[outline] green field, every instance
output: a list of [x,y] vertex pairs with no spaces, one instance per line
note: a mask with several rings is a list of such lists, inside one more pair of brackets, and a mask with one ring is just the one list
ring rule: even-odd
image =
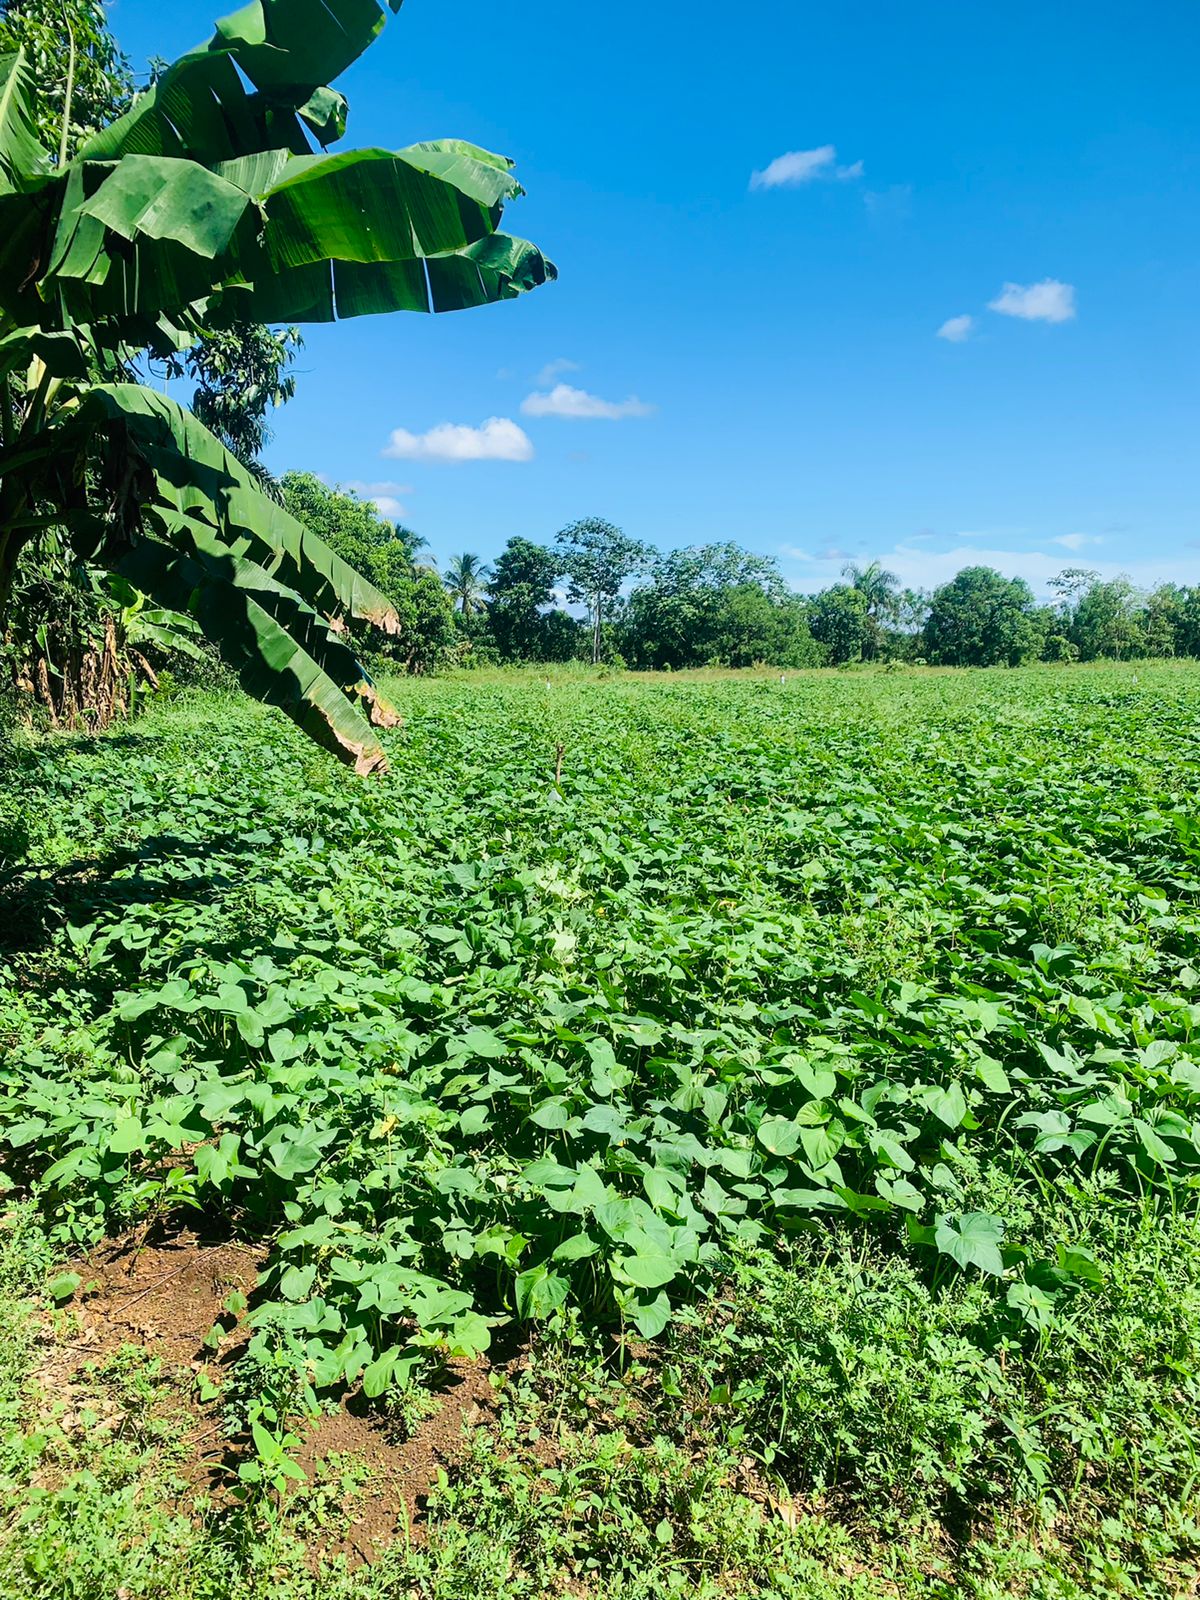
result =
[[[0,1536],[4,1596],[543,1596],[1085,1597],[1194,1594],[1200,1473],[1200,975],[1200,670],[1161,664],[1069,669],[649,676],[519,673],[391,684],[407,726],[387,736],[390,776],[355,780],[244,698],[184,695],[110,735],[5,750],[0,803],[0,1145],[7,1194],[0,1482],[13,1508]],[[258,1286],[226,1295],[209,1341],[186,1367],[138,1339],[74,1370],[68,1400],[49,1392],[95,1296],[99,1240],[159,1251],[183,1227],[202,1249],[254,1243]],[[361,1422],[397,1452],[422,1440],[455,1386],[484,1382],[489,1396],[469,1437],[444,1449],[414,1511],[419,1526],[363,1567],[338,1554],[338,1524],[377,1493],[353,1451],[313,1464],[304,1440],[349,1387]],[[199,1512],[190,1463],[198,1424],[227,1443],[227,1485]]]

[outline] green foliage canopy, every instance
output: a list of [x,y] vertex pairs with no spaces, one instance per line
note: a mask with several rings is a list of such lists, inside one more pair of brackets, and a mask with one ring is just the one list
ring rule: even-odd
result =
[[987,567],[966,568],[933,593],[925,634],[930,659],[944,665],[970,666],[1015,665],[1038,658],[1046,635],[1046,620],[1039,612],[1028,584],[1020,578],[1009,579]]
[[556,535],[561,569],[569,578],[568,599],[588,606],[592,631],[592,660],[599,662],[603,624],[627,579],[643,570],[652,558],[652,553],[645,544],[624,534],[617,526],[601,518],[591,517],[575,521]]
[[570,659],[577,641],[578,626],[566,613],[553,608],[555,590],[560,574],[557,554],[517,535],[510,539],[494,565],[489,588],[489,622],[502,659],[516,661],[550,661]]
[[655,558],[650,581],[634,587],[622,612],[619,636],[623,656],[636,666],[686,668],[715,663],[741,668],[762,661],[782,666],[813,666],[819,658],[807,625],[804,601],[789,592],[773,559],[750,554],[731,541],[719,544],[678,549]]
[[841,583],[821,592],[810,602],[809,623],[813,637],[826,648],[828,660],[835,665],[844,665],[862,659],[869,638],[874,635],[866,596],[860,588]]

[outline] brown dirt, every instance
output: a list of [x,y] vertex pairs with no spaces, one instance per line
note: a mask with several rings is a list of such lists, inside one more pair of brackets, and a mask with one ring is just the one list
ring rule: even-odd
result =
[[322,1465],[341,1455],[365,1463],[371,1474],[356,1503],[350,1527],[338,1549],[353,1560],[370,1560],[397,1535],[406,1533],[415,1544],[425,1538],[425,1502],[441,1470],[450,1471],[466,1462],[470,1452],[469,1429],[488,1425],[498,1412],[498,1395],[490,1374],[501,1371],[483,1358],[475,1362],[453,1362],[447,1371],[444,1390],[436,1396],[437,1408],[401,1443],[397,1424],[391,1424],[358,1393],[345,1395],[337,1412],[317,1419],[307,1426],[296,1460],[310,1477],[319,1475]]
[[244,1243],[207,1241],[187,1230],[153,1243],[140,1244],[132,1239],[105,1242],[74,1268],[83,1279],[75,1301],[79,1336],[73,1348],[87,1360],[102,1358],[129,1344],[137,1345],[166,1365],[187,1365],[197,1368],[210,1358],[204,1344],[229,1295],[236,1290],[249,1297],[267,1252]]
[[[178,1404],[195,1416],[182,1476],[220,1503],[229,1493],[240,1457],[237,1443],[222,1432],[220,1403],[201,1404],[193,1381],[202,1370],[218,1383],[250,1333],[241,1317],[234,1326],[222,1308],[232,1290],[250,1297],[267,1252],[262,1247],[225,1240],[210,1240],[186,1230],[148,1242],[141,1235],[107,1241],[72,1267],[83,1279],[71,1307],[75,1326],[66,1336],[46,1325],[47,1352],[38,1376],[47,1407],[65,1404],[68,1414],[96,1410],[87,1369],[132,1344],[160,1362],[164,1375],[175,1383]],[[338,1410],[295,1427],[302,1441],[295,1458],[310,1480],[336,1473],[340,1456],[364,1464],[369,1476],[346,1507],[351,1520],[343,1538],[324,1547],[323,1554],[344,1553],[352,1565],[373,1559],[397,1534],[421,1543],[425,1536],[425,1503],[441,1469],[450,1472],[466,1462],[470,1450],[469,1429],[490,1424],[498,1411],[497,1379],[527,1360],[524,1351],[505,1361],[450,1362],[431,1411],[404,1439],[401,1424],[354,1390],[342,1396]],[[216,1352],[205,1344],[218,1318],[229,1331]]]

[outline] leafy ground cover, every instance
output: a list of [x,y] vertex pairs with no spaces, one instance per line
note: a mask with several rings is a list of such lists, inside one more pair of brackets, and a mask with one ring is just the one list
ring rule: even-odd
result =
[[[490,1362],[498,1408],[427,1498],[428,1536],[335,1581],[353,1593],[987,1595],[1185,1594],[1197,1567],[1200,1245],[1196,1230],[1200,678],[1192,666],[681,678],[495,676],[397,686],[408,726],[388,737],[391,777],[366,785],[334,768],[269,715],[212,697],[179,700],[115,735],[12,751],[0,807],[4,937],[0,1130],[14,1235],[10,1321],[29,1293],[87,1311],[90,1250],[105,1234],[143,1243],[178,1225],[236,1234],[264,1251],[257,1288],[229,1293],[211,1339],[238,1354],[202,1380],[239,1442],[237,1504],[146,1530],[171,1454],[146,1442],[114,1464],[60,1429],[36,1452],[21,1408],[38,1361],[14,1339],[4,1476],[27,1506],[1,1542],[12,1592],[89,1593],[148,1536],[180,1551],[171,1593],[245,1593],[318,1581],[293,1549],[312,1507],[354,1500],[298,1473],[299,1415],[327,1410],[349,1385],[403,1432],[455,1365]],[[54,1498],[89,1507],[98,1529],[85,1583],[63,1586]],[[129,1366],[87,1380],[128,1395]],[[162,1564],[129,1591],[165,1594]],[[514,1336],[534,1341],[519,1364],[499,1354]]]

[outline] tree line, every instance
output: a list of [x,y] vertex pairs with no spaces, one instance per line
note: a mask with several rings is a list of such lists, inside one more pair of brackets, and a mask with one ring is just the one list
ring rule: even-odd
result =
[[986,566],[967,567],[932,591],[906,587],[878,561],[847,564],[838,583],[812,595],[791,590],[774,559],[751,553],[731,540],[661,552],[597,517],[574,522],[546,545],[514,535],[491,567],[469,551],[451,559],[439,579],[419,537],[379,516],[371,505],[301,472],[282,478],[285,505],[386,594],[406,620],[405,634],[385,647],[407,670],[428,671],[453,662],[465,665],[601,661],[643,670],[676,670],[708,666],[797,668],[879,661],[978,666],[1200,655],[1200,589],[1165,583],[1147,594],[1122,577],[1106,578],[1088,568],[1068,567],[1050,582],[1051,600],[1039,600],[1025,579],[1009,578]]

